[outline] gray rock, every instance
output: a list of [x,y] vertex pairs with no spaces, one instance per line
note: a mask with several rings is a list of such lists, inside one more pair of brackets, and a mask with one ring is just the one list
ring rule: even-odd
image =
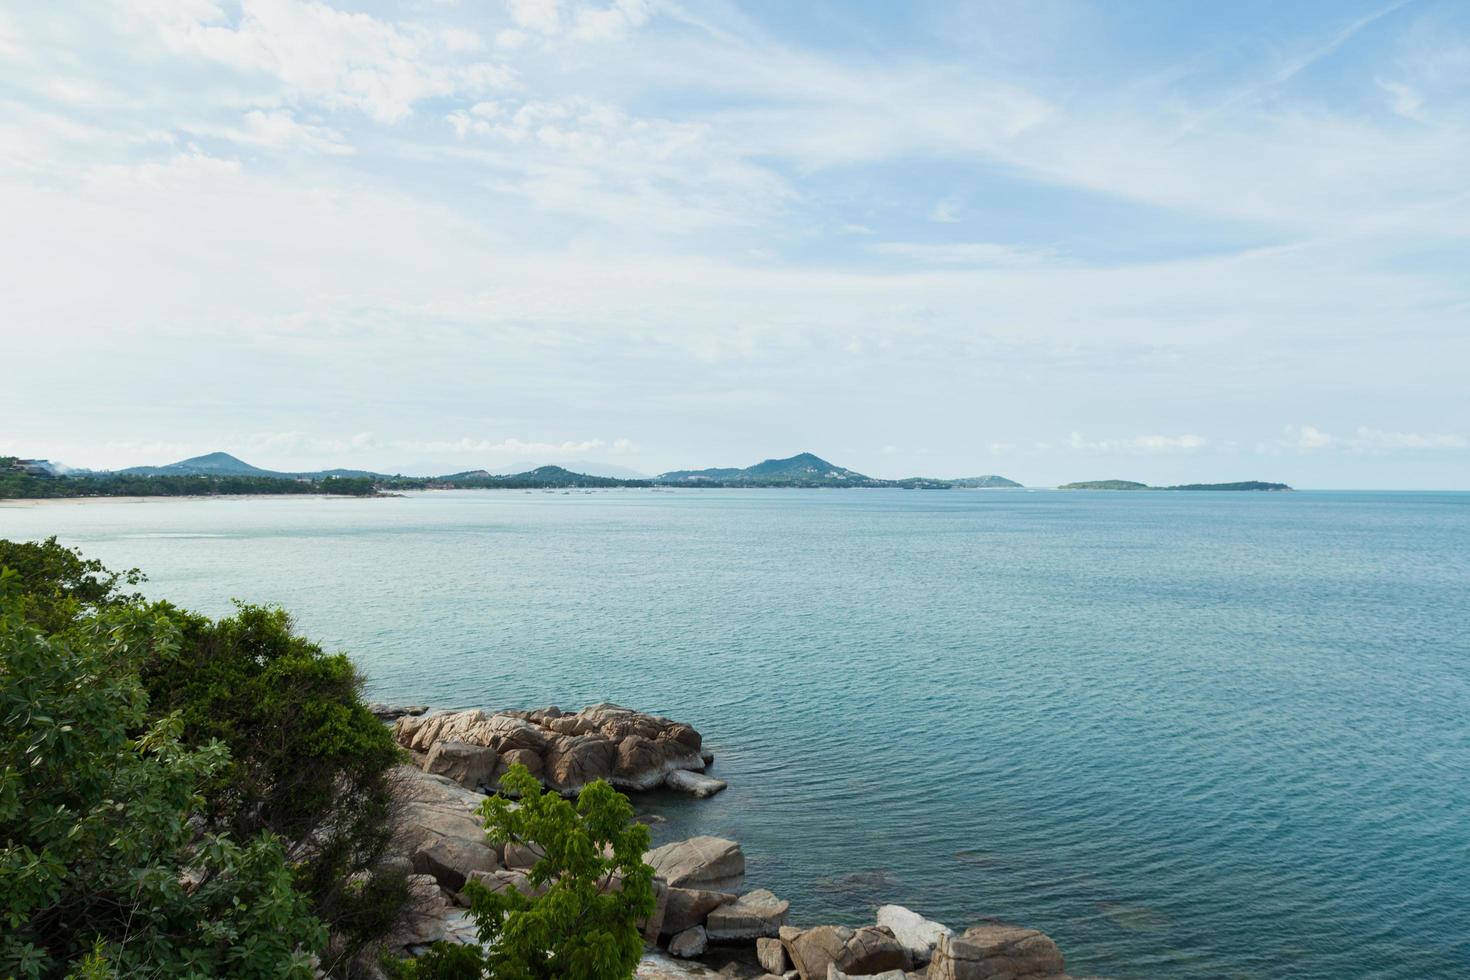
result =
[[548,885],[533,885],[528,876],[522,871],[513,869],[473,870],[467,877],[467,881],[477,883],[494,893],[500,893],[510,890],[515,890],[527,897],[538,897],[548,890]]
[[425,714],[429,710],[427,705],[399,705],[374,702],[366,705],[367,710],[382,721],[393,721],[406,715],[416,716]]
[[927,975],[934,980],[1013,980],[1061,976],[1064,972],[1064,958],[1057,946],[1048,936],[1036,930],[1006,925],[984,925],[972,927],[959,936],[944,936],[939,939]]
[[476,841],[450,837],[442,837],[419,848],[411,857],[414,872],[433,876],[440,886],[451,891],[461,891],[469,873],[477,871],[488,871],[496,869],[499,863],[496,850],[487,844]]
[[732,941],[778,936],[779,928],[784,925],[790,902],[780,899],[768,890],[758,889],[741,896],[734,901],[720,906],[709,913],[705,924],[711,941]]
[[779,938],[756,938],[756,949],[757,959],[762,968],[769,974],[782,975],[790,968],[789,959],[784,946]]
[[668,887],[666,907],[660,933],[667,935],[683,931],[695,925],[703,924],[710,913],[720,906],[737,898],[734,893],[699,889]]
[[695,926],[677,934],[670,939],[668,947],[669,953],[674,956],[686,959],[696,957],[704,953],[708,947],[708,940],[705,928],[701,926]]
[[952,930],[940,923],[929,920],[903,906],[895,905],[883,905],[877,911],[876,919],[878,926],[888,928],[897,940],[909,953],[914,963],[927,963],[931,958],[934,950],[941,937],[954,934]]
[[665,879],[671,886],[724,892],[739,891],[744,879],[745,861],[742,849],[736,841],[708,836],[701,836],[667,844],[646,853],[643,860],[652,866],[656,874]]
[[408,900],[403,913],[387,941],[389,948],[398,948],[429,944],[442,940],[445,936],[445,919],[451,908],[436,880],[431,875],[413,874],[406,879]]
[[688,793],[698,798],[707,798],[727,788],[728,782],[701,773],[678,769],[667,772],[663,779],[664,785],[671,789]]
[[481,786],[492,786],[501,764],[500,755],[491,748],[458,741],[438,741],[430,749],[423,766],[426,772],[451,779],[463,787],[475,789]]
[[545,855],[544,849],[538,845],[530,845],[513,841],[505,844],[504,851],[504,862],[507,868],[526,870],[533,868]]
[[902,970],[890,970],[875,974],[851,974],[840,971],[834,964],[828,966],[827,980],[848,980],[853,977],[862,977],[866,980],[906,980],[907,974]]

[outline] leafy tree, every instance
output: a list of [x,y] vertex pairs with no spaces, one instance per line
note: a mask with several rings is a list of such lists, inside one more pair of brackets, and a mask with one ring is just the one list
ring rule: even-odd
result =
[[637,922],[654,912],[653,869],[641,861],[649,843],[648,828],[633,821],[633,811],[628,799],[601,780],[585,786],[574,805],[556,794],[543,792],[540,782],[522,766],[514,764],[500,782],[505,791],[519,800],[498,796],[488,799],[481,808],[489,838],[496,843],[518,842],[538,848],[544,855],[528,873],[531,883],[548,887],[541,897],[529,898],[510,888],[497,894],[472,881],[465,888],[483,947],[438,948],[429,956],[402,964],[399,975],[410,980],[474,980],[485,976],[503,980],[626,980],[634,974],[643,946]]
[[169,977],[309,978],[326,933],[295,888],[279,844],[268,834],[239,839],[202,831],[197,822],[201,787],[228,764],[228,752],[217,740],[191,750],[181,742],[182,720],[176,713],[149,722],[147,696],[137,675],[140,659],[172,648],[178,641],[177,627],[156,607],[134,605],[111,609],[49,636],[39,629],[19,592],[20,574],[0,568],[0,823],[6,834],[0,853],[0,976],[33,978],[146,976]]
[[60,632],[81,614],[143,600],[139,593],[125,593],[120,586],[136,586],[146,579],[138,569],[119,572],[110,571],[99,560],[83,558],[79,550],[63,547],[54,536],[40,542],[22,542],[0,539],[0,567],[9,567],[18,574],[18,584],[13,598],[25,616],[45,633]]
[[208,788],[206,814],[211,825],[242,839],[267,831],[279,838],[295,869],[296,886],[310,899],[312,910],[331,928],[333,944],[327,956],[329,968],[342,965],[389,930],[408,897],[403,873],[383,870],[383,859],[393,833],[391,771],[401,758],[390,732],[360,700],[361,678],[346,655],[326,655],[319,646],[295,634],[288,615],[280,609],[240,605],[235,616],[218,620],[171,609],[181,640],[146,660],[142,676],[157,711],[180,713],[185,742],[198,746],[217,739],[229,747],[231,762]]

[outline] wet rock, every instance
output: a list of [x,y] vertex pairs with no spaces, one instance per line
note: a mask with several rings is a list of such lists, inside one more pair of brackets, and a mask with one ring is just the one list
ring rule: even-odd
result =
[[1024,978],[1058,977],[1064,973],[1064,957],[1050,937],[1036,930],[1006,925],[980,925],[966,930],[961,936],[941,936],[930,964],[928,975],[933,980],[1008,980]]
[[677,769],[667,773],[663,780],[664,785],[671,789],[688,793],[698,798],[707,798],[727,788],[728,782],[697,772]]
[[764,889],[758,889],[741,896],[734,901],[721,905],[709,913],[705,924],[711,941],[734,941],[778,936],[779,928],[784,925],[790,904]]
[[934,950],[941,937],[954,934],[952,930],[940,923],[929,920],[903,906],[895,905],[883,905],[877,911],[877,925],[889,929],[897,940],[909,953],[914,963],[928,963]]
[[669,941],[668,949],[671,955],[686,959],[696,957],[704,953],[708,947],[708,940],[705,928],[701,926],[694,926],[675,935]]
[[425,714],[429,709],[424,705],[402,705],[374,702],[366,705],[367,710],[382,721],[393,721],[406,715],[417,716]]
[[701,836],[681,841],[671,842],[644,854],[643,860],[653,867],[655,874],[665,879],[671,886],[712,891],[737,892],[743,884],[745,867],[744,854],[738,842],[709,836]]

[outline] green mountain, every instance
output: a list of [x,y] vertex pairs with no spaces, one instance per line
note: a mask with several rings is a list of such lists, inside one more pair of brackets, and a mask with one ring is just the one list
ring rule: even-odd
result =
[[1193,484],[1155,487],[1133,481],[1117,480],[1105,480],[1101,481],[1089,481],[1066,484],[1058,488],[1064,490],[1146,490],[1169,491],[1233,491],[1237,492],[1282,491],[1291,491],[1291,487],[1285,484],[1256,481],[1248,481],[1212,484]]
[[1058,489],[1069,490],[1117,490],[1121,491],[1134,490],[1145,490],[1152,489],[1146,484],[1132,481],[1120,480],[1102,480],[1070,483],[1058,487]]
[[215,452],[160,466],[138,466],[116,471],[122,475],[155,476],[188,475],[285,477],[289,474],[259,469],[225,452]]
[[961,478],[948,481],[953,487],[970,489],[983,488],[987,489],[994,488],[1022,488],[1021,484],[998,475],[985,475],[975,477]]
[[888,485],[889,481],[877,480],[833,464],[813,454],[804,452],[789,458],[769,459],[743,469],[729,468],[715,468],[700,470],[673,471],[659,475],[654,480],[659,483],[716,484],[730,486],[868,486]]

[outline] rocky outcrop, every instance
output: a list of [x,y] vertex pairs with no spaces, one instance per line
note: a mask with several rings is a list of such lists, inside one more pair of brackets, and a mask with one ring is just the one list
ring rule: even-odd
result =
[[766,889],[757,889],[718,907],[709,913],[705,924],[710,940],[720,942],[751,940],[763,937],[777,937],[779,929],[786,921],[789,904]]
[[406,715],[423,715],[430,709],[425,705],[399,705],[374,702],[366,705],[366,709],[381,721],[393,721]]
[[1005,925],[980,925],[966,930],[962,935],[940,937],[927,973],[932,980],[1037,980],[1063,976],[1064,957],[1052,939],[1037,930]]
[[709,836],[701,836],[667,844],[645,853],[642,859],[653,868],[655,873],[673,887],[709,891],[738,892],[744,881],[745,861],[743,851],[738,842]]
[[953,934],[952,930],[942,924],[926,919],[917,913],[898,905],[884,905],[877,910],[876,922],[879,927],[887,928],[907,951],[915,965],[930,962],[934,950],[941,938]]
[[[497,789],[498,776],[516,762],[523,764],[549,788],[566,795],[574,795],[585,785],[600,778],[623,790],[645,790],[664,785],[705,797],[726,787],[724,781],[699,775],[708,765],[700,734],[689,725],[605,703],[568,715],[555,708],[493,713],[477,710],[398,716],[393,729],[399,745],[430,756],[430,771],[441,772],[471,788]],[[483,753],[468,752],[470,746],[492,751],[497,758],[493,762]],[[451,749],[435,748],[449,743],[456,745]]]

